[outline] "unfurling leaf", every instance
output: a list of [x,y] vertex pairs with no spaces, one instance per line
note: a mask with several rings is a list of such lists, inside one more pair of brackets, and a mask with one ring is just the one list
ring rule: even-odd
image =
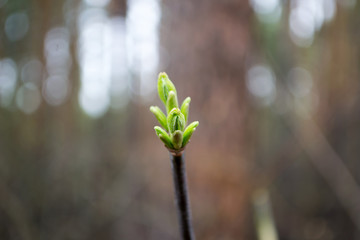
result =
[[182,147],[183,137],[183,132],[179,130],[176,130],[172,135],[172,142],[175,149],[180,149]]
[[189,97],[187,97],[183,102],[181,106],[181,112],[184,116],[185,119],[185,123],[187,123],[189,111],[189,105],[191,101],[191,98]]
[[150,110],[155,116],[161,125],[161,126],[165,128],[166,131],[168,131],[167,123],[167,119],[165,115],[159,107],[155,106],[151,106],[150,109]]
[[171,134],[178,130],[184,131],[185,124],[185,120],[184,116],[178,108],[173,108],[168,115],[167,119],[167,123],[169,130]]
[[170,91],[168,97],[166,105],[167,113],[169,114],[170,111],[174,108],[178,108],[178,102],[176,94],[174,91]]
[[170,137],[165,130],[158,126],[155,126],[154,128],[156,133],[158,136],[164,143],[167,147],[172,148],[173,148],[173,146],[172,141]]
[[189,125],[185,130],[183,136],[183,140],[182,147],[185,147],[186,145],[189,141],[193,133],[196,129],[196,128],[199,124],[199,122],[197,121],[190,123]]
[[168,96],[170,91],[173,91],[175,94],[176,96],[176,89],[174,85],[171,81],[166,73],[162,72],[159,74],[158,81],[158,93],[160,98],[164,104],[165,106],[167,103]]

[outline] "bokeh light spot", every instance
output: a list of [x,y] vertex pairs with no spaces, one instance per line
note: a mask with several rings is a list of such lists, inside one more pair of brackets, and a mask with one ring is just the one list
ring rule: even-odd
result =
[[36,85],[30,82],[28,82],[21,86],[18,90],[16,96],[16,104],[18,108],[22,111],[27,114],[30,114],[36,111],[40,105],[41,101],[41,96],[39,91]]
[[46,64],[47,72],[51,75],[63,75],[67,76],[70,70],[72,64],[70,54],[70,34],[68,29],[64,27],[55,27],[48,31],[46,35],[44,46],[46,60]]
[[276,92],[275,79],[273,74],[271,70],[267,67],[258,65],[253,67],[248,71],[247,76],[246,84],[249,92],[255,97],[262,101],[263,104],[266,105],[272,103],[275,97]]
[[313,81],[311,75],[308,71],[303,68],[298,67],[294,67],[289,73],[288,82],[288,87],[290,91],[294,96],[299,97],[304,97],[308,95],[311,91],[313,85]]
[[80,32],[78,56],[81,70],[80,74],[81,78],[81,87],[79,95],[79,103],[83,110],[89,115],[93,117],[100,117],[108,110],[110,103],[111,72],[112,60],[112,35],[110,21],[104,10],[99,8],[100,9],[86,9],[80,14],[79,21]]
[[109,95],[106,89],[100,88],[95,84],[87,84],[87,88],[85,89],[83,88],[80,92],[79,98],[80,104],[83,109],[86,113],[92,117],[96,118],[101,116],[105,114],[105,113],[108,109],[110,102]]
[[68,79],[62,76],[58,76],[54,75],[56,76],[51,76],[44,82],[43,93],[45,99],[48,104],[55,106],[62,104],[65,101],[69,91],[69,86]]
[[279,0],[251,0],[251,4],[256,13],[261,14],[269,14],[273,12],[274,12],[279,5],[280,4]]
[[43,68],[42,64],[38,59],[34,58],[26,62],[22,68],[21,69],[21,79],[24,83],[29,82],[39,85],[42,80],[43,72]]
[[85,0],[86,3],[91,6],[96,7],[104,7],[111,1],[109,0]]
[[291,10],[289,22],[290,31],[290,35],[295,44],[302,47],[307,47],[311,45],[313,41],[313,37],[315,32],[315,20],[313,15],[308,11],[302,8],[298,8]]
[[29,19],[26,13],[20,12],[19,12],[11,14],[6,20],[5,23],[5,33],[7,37],[10,41],[16,41],[21,39],[25,36],[29,29]]
[[332,20],[335,15],[336,11],[336,4],[335,0],[323,0],[324,2],[324,13],[325,21],[329,21]]
[[336,11],[336,5],[335,0],[292,0],[291,3],[292,7],[290,11],[289,22],[290,34],[291,38],[295,44],[301,47],[307,47],[311,45],[313,41],[314,35],[323,26],[324,22],[328,22],[333,19]]
[[156,0],[131,0],[129,2],[128,15],[126,20],[127,28],[128,58],[129,66],[132,72],[136,73],[139,78],[139,83],[136,88],[132,89],[135,94],[139,95],[144,99],[146,99],[154,94],[156,89],[156,73],[159,61],[158,30],[161,14],[159,2]]

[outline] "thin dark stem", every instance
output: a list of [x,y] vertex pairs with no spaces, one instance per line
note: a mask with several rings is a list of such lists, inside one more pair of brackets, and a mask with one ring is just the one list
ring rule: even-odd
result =
[[178,211],[178,217],[180,226],[180,230],[183,240],[194,240],[195,238],[193,232],[191,220],[191,214],[188,194],[187,189],[186,173],[185,166],[185,160],[182,154],[177,156],[171,155],[171,159],[172,165],[173,175],[175,191],[175,198]]

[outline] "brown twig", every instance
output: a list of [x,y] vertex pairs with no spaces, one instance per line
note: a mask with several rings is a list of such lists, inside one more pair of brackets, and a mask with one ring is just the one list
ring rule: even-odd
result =
[[180,229],[181,235],[183,240],[193,240],[195,239],[192,226],[190,206],[188,194],[187,189],[186,172],[185,165],[185,160],[182,153],[172,154],[174,153],[170,154],[172,167],[174,184],[175,192],[175,201],[177,206],[179,223],[180,225]]

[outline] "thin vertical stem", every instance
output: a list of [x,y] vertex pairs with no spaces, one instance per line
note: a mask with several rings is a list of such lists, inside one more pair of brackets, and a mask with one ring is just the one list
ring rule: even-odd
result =
[[178,155],[171,155],[171,158],[173,174],[175,193],[175,199],[177,207],[178,213],[178,217],[180,226],[180,230],[183,240],[193,240],[195,239],[192,226],[191,217],[190,205],[189,200],[187,189],[186,173],[185,164],[184,158],[182,154]]

